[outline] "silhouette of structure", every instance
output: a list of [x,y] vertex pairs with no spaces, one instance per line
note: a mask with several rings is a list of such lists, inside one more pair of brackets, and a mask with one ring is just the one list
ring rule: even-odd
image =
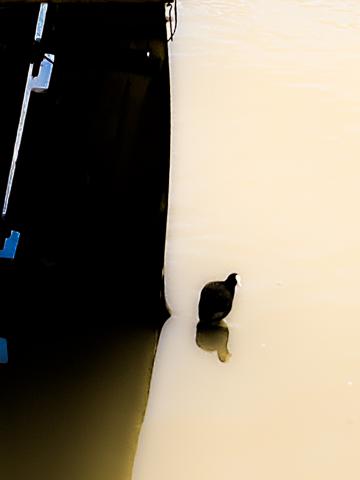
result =
[[[2,73],[0,77],[0,197],[5,191],[29,63],[37,69],[45,54],[54,55],[52,77],[47,93],[31,96],[7,216],[1,227],[0,249],[12,228],[21,233],[15,259],[0,259],[1,316],[0,337],[8,342],[0,363],[0,470],[5,480],[129,480],[140,426],[145,411],[153,361],[161,326],[169,315],[163,291],[163,267],[168,189],[170,124],[169,64],[164,0],[133,0],[113,2],[50,2],[41,41],[34,45],[34,34],[40,3],[13,1],[0,4],[0,58]],[[157,298],[160,280],[160,318]]]

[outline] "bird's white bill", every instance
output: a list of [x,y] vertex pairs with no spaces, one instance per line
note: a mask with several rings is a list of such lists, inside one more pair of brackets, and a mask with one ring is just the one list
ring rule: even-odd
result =
[[237,286],[240,287],[242,287],[242,281],[240,275],[236,275],[236,277],[235,277],[237,282]]

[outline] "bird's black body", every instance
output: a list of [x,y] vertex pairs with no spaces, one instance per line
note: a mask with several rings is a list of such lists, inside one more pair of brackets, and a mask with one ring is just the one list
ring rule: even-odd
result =
[[237,282],[236,277],[236,272],[229,275],[225,281],[216,281],[208,283],[204,286],[201,292],[198,310],[199,320],[203,323],[218,323],[228,315],[231,310]]

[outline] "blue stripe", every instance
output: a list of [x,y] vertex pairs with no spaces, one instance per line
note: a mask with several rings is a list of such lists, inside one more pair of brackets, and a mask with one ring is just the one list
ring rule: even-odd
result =
[[0,338],[0,363],[4,364],[8,363],[8,353],[7,344],[7,340],[3,338]]

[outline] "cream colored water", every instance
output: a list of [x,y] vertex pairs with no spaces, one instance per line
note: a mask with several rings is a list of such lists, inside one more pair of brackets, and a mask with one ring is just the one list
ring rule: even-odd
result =
[[[183,0],[179,5],[179,26],[171,51],[173,125],[171,187],[166,262],[167,298],[173,313],[163,331],[156,360],[148,407],[142,431],[133,476],[134,480],[332,480],[360,478],[360,126],[360,3],[348,0]],[[241,274],[243,281],[228,319],[230,360],[222,364],[215,354],[200,349],[195,342],[197,305],[200,288],[209,280],[222,279],[233,270]]]

